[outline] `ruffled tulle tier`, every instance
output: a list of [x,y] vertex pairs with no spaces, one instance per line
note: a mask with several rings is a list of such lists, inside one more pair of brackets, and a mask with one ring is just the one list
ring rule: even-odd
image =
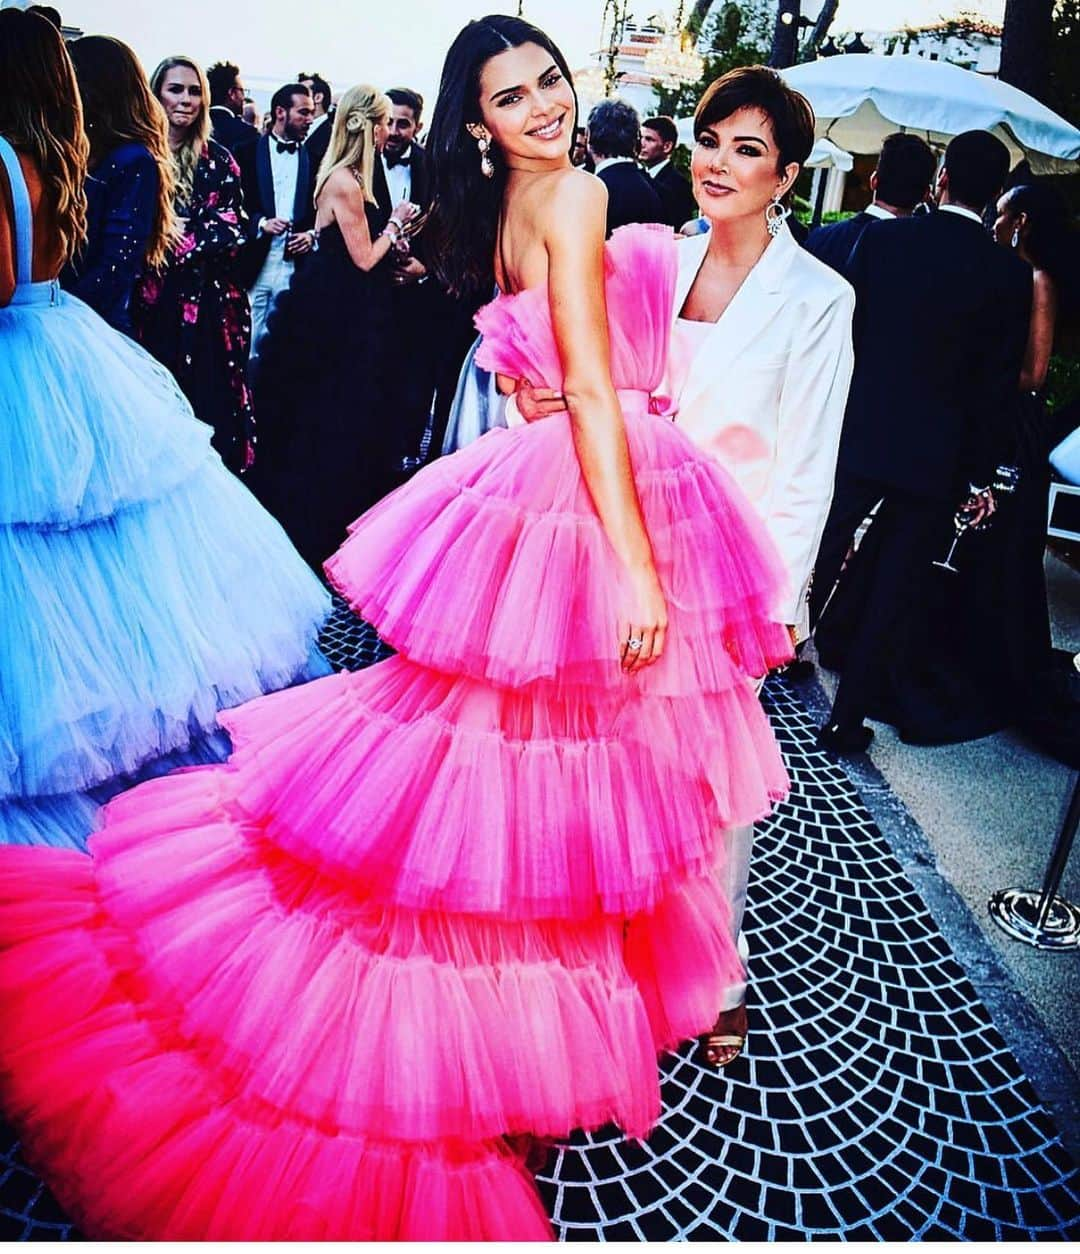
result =
[[73,527],[0,526],[0,796],[32,797],[82,790],[184,746],[214,726],[219,710],[329,668],[316,650],[316,637],[329,608],[329,597],[292,548],[280,527],[207,449],[195,472],[156,500],[120,509],[108,517]]
[[[654,1050],[709,1026],[722,985],[736,974],[723,904],[709,879],[687,884],[650,913],[630,920],[596,919],[577,925],[505,923],[376,909],[364,897],[274,849],[258,830],[229,819],[209,795],[231,772],[211,767],[157,780],[115,800],[89,859],[59,850],[0,850],[0,996],[6,1012],[0,1062],[5,1107],[20,1127],[28,1152],[90,1235],[182,1239],[541,1238],[549,1234],[540,1204],[498,1134],[519,1131],[556,1135],[613,1119],[642,1136],[660,1109]],[[422,1188],[427,1206],[409,1201]]]
[[745,825],[764,815],[786,790],[787,777],[765,716],[747,684],[719,696],[670,699],[642,697],[628,681],[621,699],[604,701],[589,693],[553,699],[543,691],[494,690],[477,682],[436,674],[397,656],[365,672],[345,673],[265,698],[221,716],[234,744],[232,796],[245,817],[291,854],[334,876],[346,876],[375,900],[395,905],[511,918],[587,918],[598,912],[621,916],[652,908],[663,898],[671,879],[702,873],[716,861],[721,828]]
[[193,417],[190,406],[169,372],[133,341],[111,328],[81,301],[64,292],[57,306],[16,305],[0,309],[0,434],[0,525],[73,526],[108,517],[119,509],[154,500],[188,478],[207,455],[211,430]]
[[[399,652],[426,666],[516,687],[538,682],[620,689],[628,683],[617,663],[617,626],[633,603],[622,566],[605,535],[580,470],[567,416],[557,415],[526,426],[494,430],[470,446],[431,465],[356,521],[345,544],[324,565],[331,583]],[[745,673],[759,674],[791,656],[787,631],[771,619],[785,580],[779,560],[731,478],[669,422],[647,414],[627,412],[626,426],[639,497],[668,606],[670,629],[664,658],[631,680],[644,694],[670,695],[727,690],[732,658]]]
[[[551,1231],[528,1176],[502,1142],[413,1144],[389,1140],[390,1128],[371,1136],[326,1122],[318,1124],[243,1093],[225,1072],[211,1069],[189,1042],[176,1013],[146,1001],[139,960],[126,936],[105,918],[94,888],[89,860],[65,850],[2,851],[0,988],[5,1004],[5,1031],[0,1038],[0,1077],[5,1111],[19,1124],[28,1158],[47,1174],[60,1201],[89,1236],[156,1240],[433,1239],[547,1239]],[[327,1017],[338,1022],[341,1009],[332,995]],[[278,1019],[287,1025],[290,1007],[279,1001]],[[307,1063],[299,1054],[290,1065],[302,1071]]]

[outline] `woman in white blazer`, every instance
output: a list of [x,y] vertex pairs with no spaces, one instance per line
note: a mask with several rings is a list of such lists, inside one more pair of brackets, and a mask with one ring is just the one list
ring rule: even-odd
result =
[[[797,245],[786,224],[786,198],[814,142],[814,116],[808,101],[765,67],[744,67],[725,74],[706,90],[695,113],[695,143],[691,166],[694,194],[710,229],[681,242],[667,390],[676,406],[675,421],[727,468],[758,509],[787,567],[788,587],[776,614],[798,638],[804,632],[809,581],[832,495],[837,450],[852,368],[853,290],[845,280]],[[740,1053],[746,1036],[745,983],[718,991],[719,1018],[713,1033],[701,1042],[705,1062],[724,1067]],[[752,836],[750,828],[730,832],[724,869],[734,932],[745,960],[747,951],[741,929]],[[563,407],[561,398],[539,389],[519,388],[515,406],[528,421]]]

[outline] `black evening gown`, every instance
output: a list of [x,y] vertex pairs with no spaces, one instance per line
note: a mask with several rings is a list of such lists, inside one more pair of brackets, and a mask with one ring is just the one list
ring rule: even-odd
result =
[[[929,565],[918,587],[912,587],[906,616],[896,623],[879,689],[869,695],[869,716],[893,725],[908,744],[948,744],[971,740],[1011,727],[1021,730],[1046,752],[1068,764],[1080,767],[1080,678],[1067,655],[1052,649],[1044,566],[1046,515],[1050,475],[1047,458],[1052,442],[1051,424],[1043,403],[1031,394],[1018,398],[1014,460],[1021,473],[1015,493],[1001,498],[991,526],[983,532],[969,532],[960,537],[953,559],[957,574]],[[883,506],[844,573],[816,629],[815,640],[822,666],[841,671],[876,553],[892,520]],[[944,558],[954,534],[943,518],[940,558]]]
[[[254,404],[258,433],[255,464],[246,481],[264,505],[282,524],[297,549],[316,571],[344,540],[347,526],[398,483],[394,474],[395,422],[388,405],[392,262],[386,257],[368,272],[352,262],[339,227],[334,222],[320,231],[318,249],[304,267],[298,267],[289,288],[276,299],[254,370]],[[383,228],[388,216],[384,208],[367,205],[367,219],[373,240]]]

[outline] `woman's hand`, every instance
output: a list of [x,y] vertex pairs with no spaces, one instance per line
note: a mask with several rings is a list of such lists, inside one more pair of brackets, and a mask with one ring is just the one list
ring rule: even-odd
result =
[[402,228],[419,214],[419,206],[412,203],[403,201],[398,204],[390,215],[390,219],[396,223],[400,229]]
[[566,400],[562,393],[551,389],[534,387],[526,377],[516,381],[514,395],[519,414],[527,423],[532,421],[566,411]]
[[636,606],[634,613],[620,622],[618,641],[620,661],[624,672],[635,673],[656,662],[662,655],[666,639],[667,621],[666,601],[652,562],[631,569],[630,574]]

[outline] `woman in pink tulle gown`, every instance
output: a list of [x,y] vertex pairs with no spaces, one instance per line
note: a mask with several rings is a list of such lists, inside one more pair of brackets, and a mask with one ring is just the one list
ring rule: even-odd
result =
[[521,1154],[529,1136],[549,1138],[612,1121],[643,1137],[661,1109],[655,1054],[712,1026],[718,993],[739,971],[714,875],[728,827],[758,819],[786,789],[785,770],[748,678],[787,658],[788,635],[771,614],[784,574],[727,475],[667,420],[654,389],[663,375],[676,264],[674,239],[665,227],[624,228],[605,249],[603,186],[568,162],[576,110],[565,61],[543,33],[501,15],[469,24],[449,50],[430,144],[440,208],[430,223],[444,278],[461,291],[498,281],[503,294],[478,315],[485,368],[562,389],[569,413],[491,434],[425,470],[363,517],[326,567],[332,581],[399,651],[385,663],[257,700],[222,717],[235,746],[229,763],[154,780],[111,802],[88,856],[44,849],[0,851],[0,1059],[4,1108],[22,1131],[26,1152],[85,1231],[94,1236],[184,1239],[545,1239],[552,1232]]

